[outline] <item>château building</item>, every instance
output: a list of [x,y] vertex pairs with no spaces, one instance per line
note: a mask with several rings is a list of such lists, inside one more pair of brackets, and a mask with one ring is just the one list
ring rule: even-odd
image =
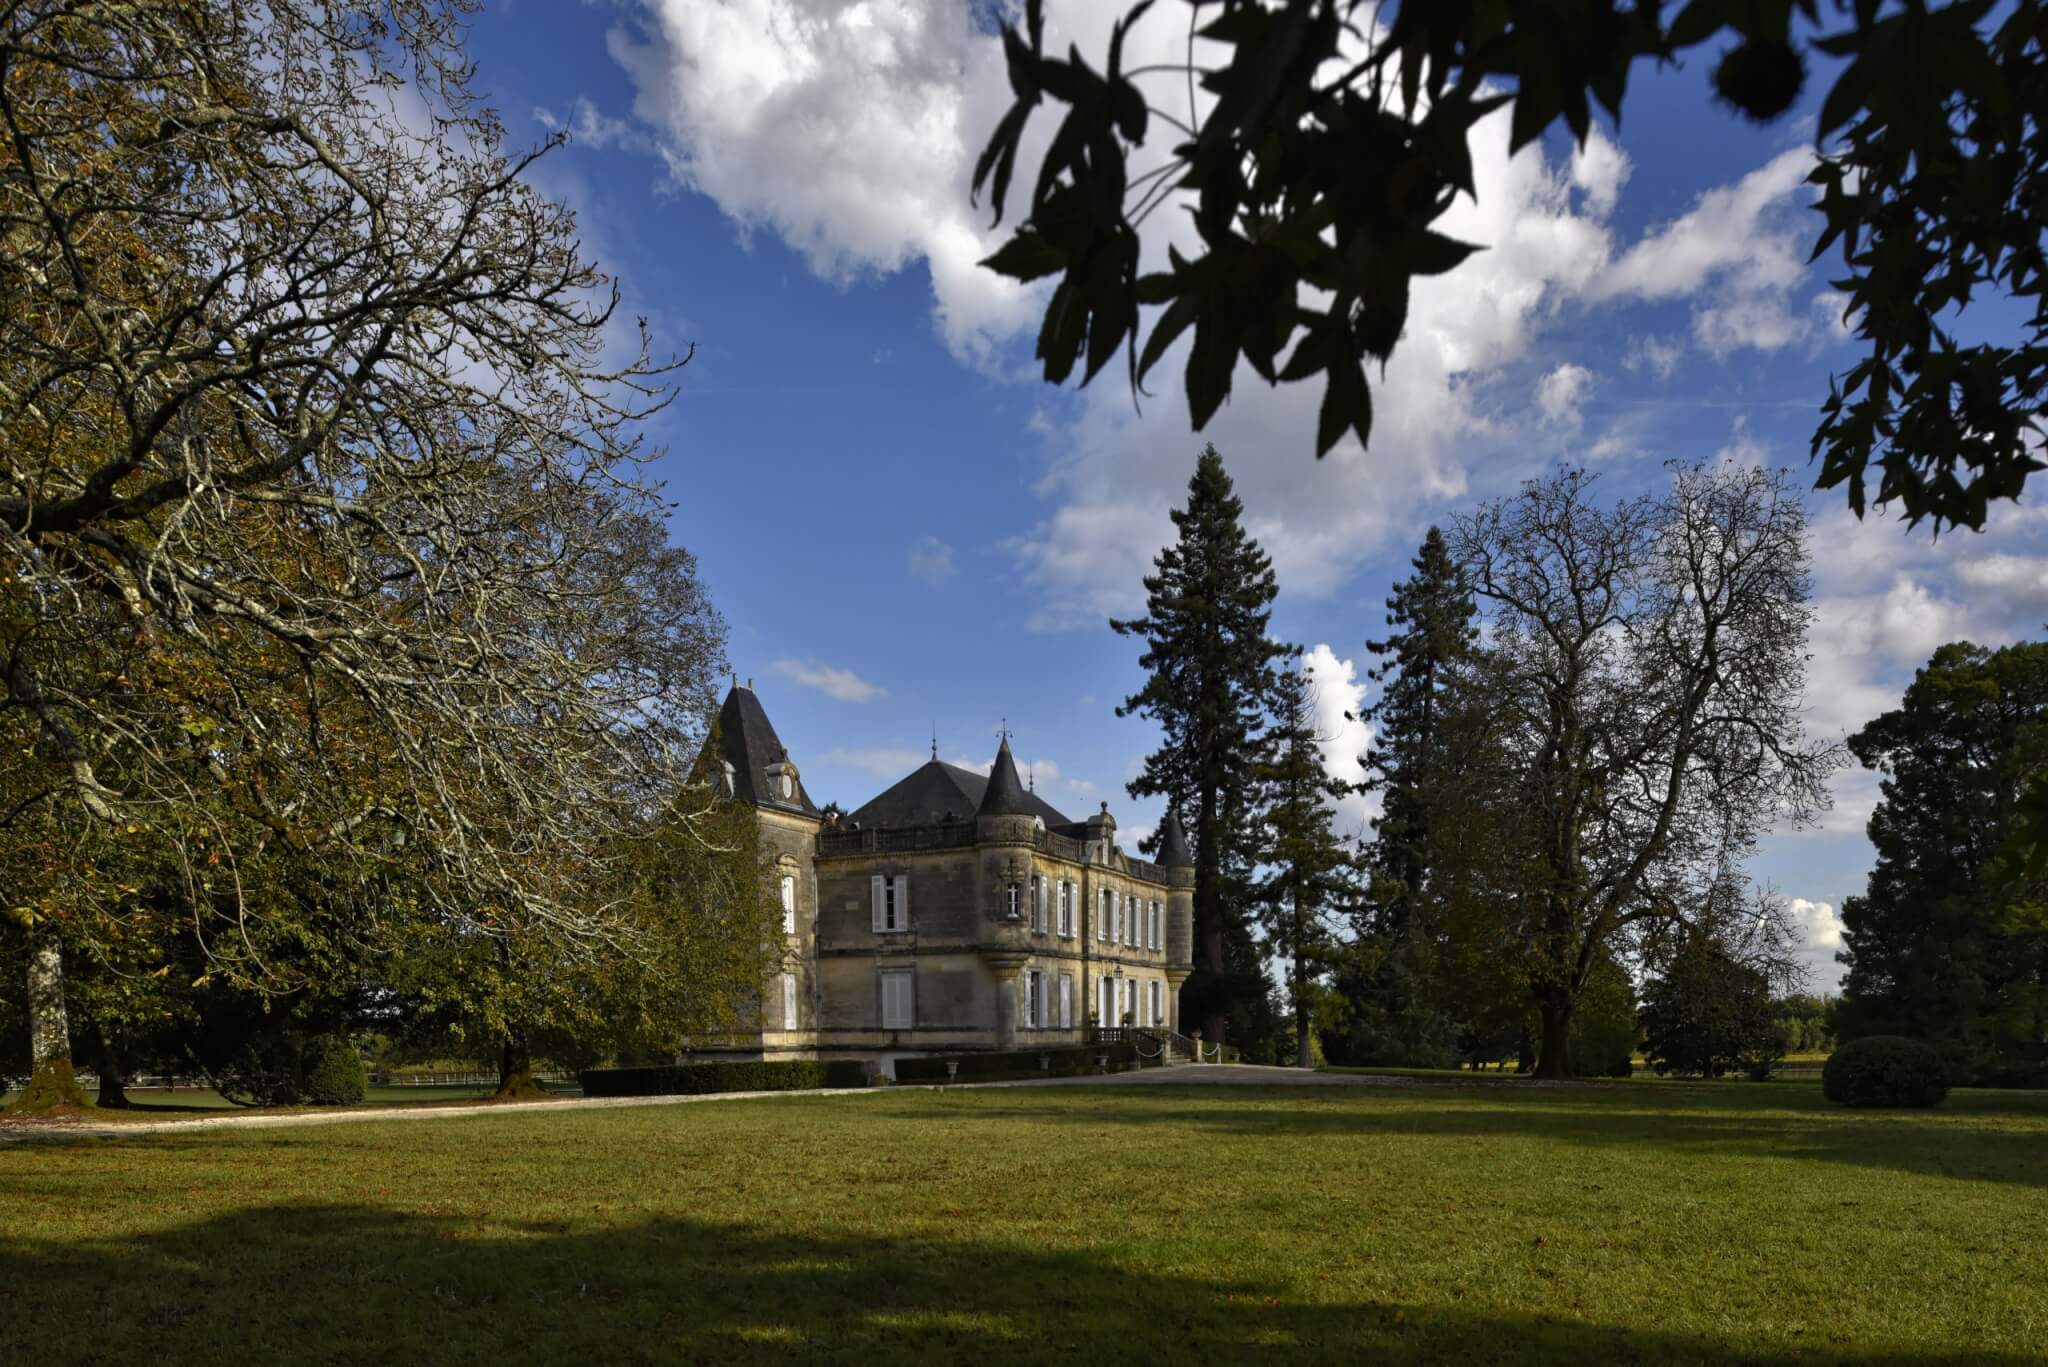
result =
[[828,817],[815,806],[751,686],[735,684],[721,707],[717,737],[725,797],[755,808],[783,913],[782,969],[767,986],[755,1027],[697,1043],[695,1052],[733,1052],[755,1057],[884,1057],[933,1051],[1002,1050],[1087,1043],[1091,1025],[1178,1029],[1178,989],[1192,969],[1193,868],[1182,832],[1169,814],[1155,864],[1120,850],[1108,805],[1084,820],[1073,821],[1023,784],[1005,736],[987,777],[933,758],[847,815]]

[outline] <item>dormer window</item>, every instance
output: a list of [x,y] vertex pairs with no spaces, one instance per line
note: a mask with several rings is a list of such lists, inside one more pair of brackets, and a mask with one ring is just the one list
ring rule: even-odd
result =
[[722,795],[726,797],[732,797],[736,790],[736,770],[730,762],[722,762]]
[[798,785],[797,774],[794,766],[784,760],[766,766],[767,790],[772,800],[792,804],[796,799]]

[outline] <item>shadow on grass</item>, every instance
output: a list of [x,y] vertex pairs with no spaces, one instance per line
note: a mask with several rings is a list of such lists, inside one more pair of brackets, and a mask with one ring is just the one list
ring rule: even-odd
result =
[[1534,1138],[1585,1147],[1664,1151],[1673,1155],[1803,1159],[1936,1176],[2048,1187],[2048,1093],[1975,1091],[1955,1094],[1944,1107],[1906,1111],[1854,1111],[1828,1103],[1815,1092],[1797,1092],[1770,1084],[1675,1083],[1636,1087],[1620,1083],[1598,1088],[1157,1088],[1124,1092],[1115,1107],[1042,1107],[995,1100],[963,1112],[1009,1123],[1168,1126],[1258,1136],[1330,1134]]
[[119,1243],[53,1247],[15,1237],[0,1241],[0,1309],[9,1339],[40,1363],[284,1361],[330,1363],[415,1362],[1089,1362],[1165,1357],[1199,1361],[1375,1361],[1530,1363],[2021,1363],[2021,1356],[1881,1354],[1804,1340],[1731,1344],[1694,1336],[1602,1326],[1569,1316],[1502,1315],[1383,1303],[1305,1303],[1237,1268],[1198,1278],[1141,1274],[1083,1253],[1051,1253],[981,1239],[895,1241],[821,1232],[803,1237],[666,1217],[593,1230],[508,1222],[489,1228],[430,1215],[341,1206],[261,1208]]

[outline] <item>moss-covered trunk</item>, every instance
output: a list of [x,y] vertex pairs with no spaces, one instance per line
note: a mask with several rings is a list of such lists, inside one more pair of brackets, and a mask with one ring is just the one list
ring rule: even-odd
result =
[[67,1105],[83,1107],[88,1103],[73,1074],[63,983],[62,949],[57,937],[50,929],[31,922],[28,927],[27,982],[26,1000],[29,1020],[32,1069],[30,1081],[14,1104],[16,1110],[45,1110]]

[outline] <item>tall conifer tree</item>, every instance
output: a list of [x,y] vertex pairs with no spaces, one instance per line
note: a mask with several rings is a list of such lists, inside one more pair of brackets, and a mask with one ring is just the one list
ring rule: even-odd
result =
[[1269,558],[1241,525],[1242,507],[1214,445],[1205,447],[1190,483],[1187,505],[1171,514],[1180,535],[1155,558],[1156,573],[1144,579],[1148,603],[1144,617],[1110,622],[1116,632],[1145,641],[1139,664],[1150,673],[1146,684],[1118,708],[1118,715],[1144,714],[1159,724],[1166,737],[1127,789],[1133,797],[1162,795],[1190,834],[1196,875],[1194,902],[1195,971],[1182,990],[1182,1019],[1199,1021],[1207,1039],[1220,1041],[1235,990],[1264,991],[1256,974],[1233,973],[1226,943],[1246,929],[1250,872],[1259,861],[1258,832],[1253,810],[1259,767],[1269,748],[1266,727],[1277,679],[1274,663],[1287,649],[1268,638],[1267,630],[1277,586]]
[[1382,792],[1382,811],[1371,850],[1371,863],[1384,891],[1378,901],[1378,933],[1396,938],[1405,933],[1415,899],[1426,884],[1429,856],[1428,792],[1434,761],[1444,749],[1445,691],[1477,640],[1475,603],[1440,530],[1432,525],[1412,563],[1414,573],[1386,599],[1388,636],[1365,643],[1379,661],[1368,676],[1381,687],[1378,701],[1362,715],[1373,728],[1372,750],[1365,758],[1368,788]]
[[1309,1030],[1314,984],[1335,965],[1344,948],[1335,923],[1350,907],[1356,888],[1356,861],[1333,828],[1334,804],[1353,787],[1326,771],[1312,706],[1311,679],[1297,668],[1287,668],[1278,678],[1271,759],[1264,768],[1264,876],[1254,889],[1254,905],[1272,951],[1286,959],[1298,1066],[1310,1066]]
[[1448,772],[1456,707],[1450,694],[1460,670],[1468,664],[1477,637],[1475,603],[1439,529],[1431,526],[1412,562],[1413,573],[1386,598],[1386,637],[1365,643],[1378,660],[1368,676],[1378,687],[1378,699],[1360,715],[1373,729],[1370,751],[1360,759],[1367,773],[1364,789],[1381,793],[1381,813],[1363,859],[1369,884],[1368,917],[1360,932],[1373,951],[1337,984],[1354,1017],[1344,1048],[1347,1062],[1441,1064],[1455,1045],[1459,1028],[1491,1013],[1465,999],[1453,1005],[1428,990],[1428,965],[1419,961],[1409,929],[1429,882],[1434,776]]

